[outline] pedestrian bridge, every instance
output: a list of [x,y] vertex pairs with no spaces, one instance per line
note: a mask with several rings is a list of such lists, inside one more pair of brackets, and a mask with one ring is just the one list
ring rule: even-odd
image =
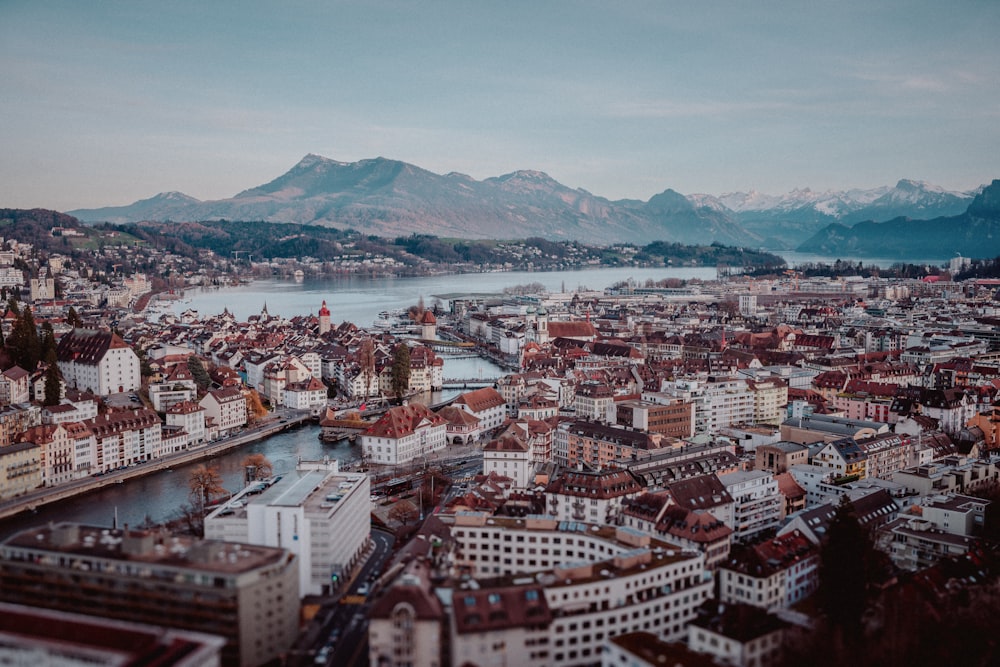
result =
[[491,387],[500,379],[493,377],[477,377],[475,378],[444,378],[442,388],[451,389]]

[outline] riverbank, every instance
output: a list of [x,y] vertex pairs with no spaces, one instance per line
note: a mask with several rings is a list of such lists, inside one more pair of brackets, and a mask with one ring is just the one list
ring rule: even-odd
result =
[[177,466],[212,458],[227,451],[270,437],[283,431],[298,427],[311,419],[308,412],[287,410],[269,417],[261,423],[234,436],[208,443],[196,449],[177,453],[122,470],[111,472],[100,476],[80,479],[55,487],[43,487],[17,497],[0,502],[0,520],[25,512],[31,512],[43,506],[96,491],[110,485],[121,484],[128,480],[145,476]]

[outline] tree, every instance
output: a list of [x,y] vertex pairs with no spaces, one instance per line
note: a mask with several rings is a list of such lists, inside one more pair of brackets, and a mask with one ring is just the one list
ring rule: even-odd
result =
[[387,513],[387,517],[392,520],[404,525],[419,518],[419,510],[410,500],[402,499],[394,503]]
[[63,384],[60,371],[57,362],[54,360],[49,362],[45,372],[45,384],[43,406],[52,406],[59,405],[62,394],[62,388]]
[[242,466],[245,472],[244,482],[248,483],[252,481],[267,479],[273,475],[273,466],[270,460],[264,454],[258,453],[246,455],[242,462]]
[[75,328],[83,327],[83,323],[82,319],[74,307],[70,306],[67,313],[66,320],[67,324],[72,327]]
[[188,368],[199,389],[203,391],[207,390],[211,383],[211,379],[201,359],[195,355],[191,355],[187,361]]
[[364,396],[370,395],[372,382],[375,372],[375,363],[374,344],[371,338],[366,338],[361,341],[358,352],[358,362],[365,385],[364,392]]
[[863,616],[868,605],[875,566],[872,539],[860,524],[850,500],[846,495],[841,497],[841,501],[827,531],[826,538],[820,552],[820,584],[817,593],[817,600],[831,627],[846,642],[852,644],[859,642],[863,635]]
[[140,374],[142,378],[150,378],[153,374],[153,370],[148,358],[148,355],[145,349],[140,347],[136,347],[135,351],[140,363]]
[[268,409],[264,406],[259,394],[255,389],[251,389],[245,393],[247,402],[248,417],[251,422],[256,422],[268,413]]
[[53,328],[50,322],[47,321],[42,324],[41,343],[40,341],[41,353],[41,360],[48,364],[56,363],[57,357],[57,344]]
[[391,368],[391,390],[400,403],[409,390],[410,371],[410,353],[409,348],[406,343],[399,343],[396,347]]
[[42,357],[42,345],[30,307],[27,306],[17,315],[8,341],[14,363],[24,369],[30,372],[34,371]]
[[189,498],[193,506],[203,514],[214,498],[229,494],[223,485],[223,481],[218,469],[201,464],[192,471],[189,477]]

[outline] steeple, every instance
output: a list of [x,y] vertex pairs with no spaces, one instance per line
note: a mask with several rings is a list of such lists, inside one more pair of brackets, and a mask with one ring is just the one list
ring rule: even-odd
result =
[[319,334],[323,335],[330,330],[330,312],[324,299],[318,314],[319,318]]

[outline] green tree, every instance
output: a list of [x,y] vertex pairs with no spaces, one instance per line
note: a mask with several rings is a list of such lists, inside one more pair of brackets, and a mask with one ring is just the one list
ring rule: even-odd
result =
[[9,340],[12,358],[15,364],[30,372],[34,371],[42,357],[42,346],[38,331],[30,307],[26,305],[14,322]]
[[391,390],[400,403],[409,390],[409,383],[411,370],[410,365],[410,354],[409,347],[404,343],[399,343],[396,347],[391,368]]
[[56,349],[57,351],[57,344],[53,328],[50,322],[47,321],[42,324],[41,341],[41,360],[50,365],[56,362],[57,358]]
[[153,375],[153,370],[148,358],[148,354],[144,348],[136,347],[135,351],[140,363],[140,374],[142,378],[148,378]]
[[860,524],[850,500],[844,495],[829,526],[820,555],[820,584],[817,593],[818,603],[836,636],[846,643],[854,644],[861,640],[863,633],[863,616],[868,605],[875,568],[873,544],[869,535]]
[[60,404],[63,384],[60,371],[56,362],[53,361],[49,363],[45,373],[45,385],[43,406],[54,406]]
[[194,354],[188,358],[187,365],[199,389],[203,390],[207,390],[211,383],[211,379],[201,359]]
[[82,319],[74,307],[70,306],[67,313],[66,320],[68,325],[75,328],[83,327],[83,323]]

